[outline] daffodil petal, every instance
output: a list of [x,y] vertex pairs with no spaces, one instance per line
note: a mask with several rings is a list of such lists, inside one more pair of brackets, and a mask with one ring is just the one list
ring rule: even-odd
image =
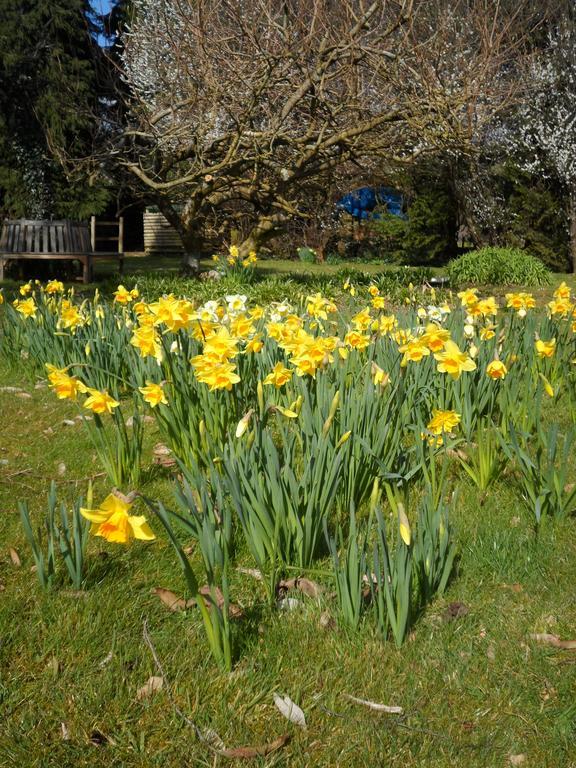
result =
[[141,540],[154,540],[156,537],[146,520],[145,516],[129,516],[128,520],[133,532],[134,538]]

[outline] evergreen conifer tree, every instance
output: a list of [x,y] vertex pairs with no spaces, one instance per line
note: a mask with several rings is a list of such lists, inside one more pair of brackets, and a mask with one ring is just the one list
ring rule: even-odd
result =
[[100,51],[96,38],[95,18],[88,0],[27,0],[17,3],[12,0],[0,0],[0,213],[11,216],[83,218],[102,209],[108,195],[102,186],[91,186],[79,180],[69,182],[57,160],[58,152],[63,149],[72,156],[81,156],[90,150],[92,117],[98,101],[97,76]]

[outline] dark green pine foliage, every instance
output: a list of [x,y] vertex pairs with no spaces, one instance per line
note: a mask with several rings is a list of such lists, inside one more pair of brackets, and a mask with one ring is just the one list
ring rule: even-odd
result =
[[91,185],[86,178],[77,177],[70,181],[70,166],[67,177],[57,159],[65,157],[82,157],[90,153],[95,113],[99,107],[97,82],[100,51],[96,38],[97,30],[88,0],[0,0],[0,215],[36,218],[50,217],[85,218],[104,209],[108,194],[101,185]]
[[509,228],[504,239],[507,244],[525,249],[537,257],[550,268],[557,271],[570,271],[569,227],[566,209],[565,191],[551,179],[544,179],[511,167],[505,167],[499,170],[507,199],[506,203],[508,211]]

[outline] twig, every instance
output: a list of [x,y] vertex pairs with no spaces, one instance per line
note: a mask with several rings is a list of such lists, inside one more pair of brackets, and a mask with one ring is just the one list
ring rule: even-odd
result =
[[153,657],[157,669],[164,681],[164,690],[166,691],[170,704],[176,713],[187,725],[193,729],[197,739],[216,755],[221,755],[220,750],[216,749],[204,736],[199,727],[180,709],[176,703],[172,693],[171,686],[166,675],[150,636],[148,629],[147,618],[143,623],[143,637]]
[[28,474],[32,472],[32,468],[27,468],[29,469],[20,470],[9,474],[3,475],[0,476],[0,481],[7,480],[24,474]]
[[245,759],[265,756],[285,746],[290,740],[289,734],[285,734],[271,743],[256,747],[244,747],[225,749],[218,749],[212,745],[199,728],[177,705],[174,699],[170,685],[149,633],[147,619],[143,623],[143,637],[152,654],[156,667],[164,682],[164,689],[167,694],[169,701],[177,715],[189,726],[193,729],[197,739],[207,747],[215,756],[214,766],[218,756],[228,759]]

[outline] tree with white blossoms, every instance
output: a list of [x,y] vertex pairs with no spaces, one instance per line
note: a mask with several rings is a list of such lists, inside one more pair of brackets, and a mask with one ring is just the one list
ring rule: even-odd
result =
[[117,92],[122,120],[107,123],[101,133],[108,143],[93,159],[95,167],[114,160],[134,187],[155,203],[181,235],[189,259],[202,253],[206,232],[215,232],[221,239],[238,230],[241,255],[255,249],[284,230],[289,221],[311,222],[316,212],[333,201],[334,190],[347,191],[359,183],[376,180],[383,164],[404,163],[421,154],[439,151],[469,151],[479,127],[506,104],[514,87],[510,63],[518,54],[518,18],[530,26],[530,2],[486,4],[485,0],[177,0],[133,0],[133,16],[123,40],[123,88]]
[[532,60],[527,73],[525,94],[513,120],[506,128],[506,143],[513,151],[519,166],[525,170],[553,178],[564,187],[567,199],[572,269],[576,273],[576,1],[570,0],[569,7],[561,20],[550,33],[546,47]]

